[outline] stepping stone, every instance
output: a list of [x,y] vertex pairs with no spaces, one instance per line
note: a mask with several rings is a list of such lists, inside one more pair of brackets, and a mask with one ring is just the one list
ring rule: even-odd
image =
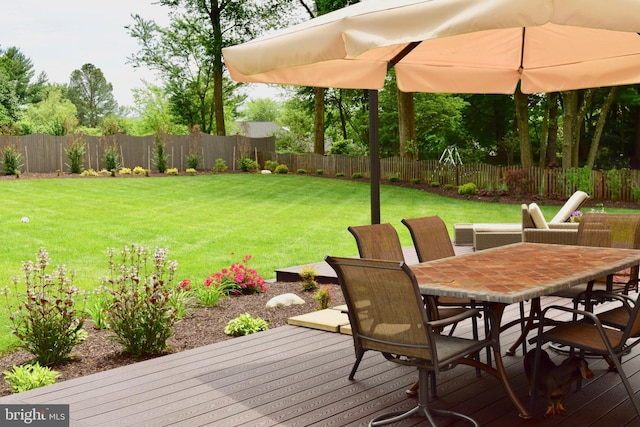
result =
[[310,328],[332,332],[339,332],[342,325],[349,325],[348,315],[338,310],[329,308],[329,309],[320,310],[297,316],[292,317],[288,319],[288,324],[297,326],[301,326]]

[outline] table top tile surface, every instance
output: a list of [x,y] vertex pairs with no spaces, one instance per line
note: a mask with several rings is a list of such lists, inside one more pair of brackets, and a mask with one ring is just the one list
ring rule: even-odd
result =
[[409,266],[415,275],[423,294],[450,296],[461,298],[468,298],[482,301],[499,302],[508,304],[542,296],[610,274],[631,266],[640,264],[640,250],[526,243],[519,243]]

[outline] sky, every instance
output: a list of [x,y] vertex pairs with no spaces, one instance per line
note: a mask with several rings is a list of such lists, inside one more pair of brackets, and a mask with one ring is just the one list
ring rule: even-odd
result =
[[[37,76],[42,70],[47,74],[48,82],[68,84],[71,73],[88,62],[101,70],[106,80],[113,85],[113,95],[120,106],[133,106],[132,88],[143,88],[142,79],[152,83],[159,83],[153,71],[145,69],[134,69],[131,64],[127,64],[127,58],[139,50],[137,40],[131,37],[124,27],[133,23],[132,14],[138,14],[145,19],[151,19],[164,26],[168,24],[167,8],[153,3],[158,0],[0,0],[0,45],[2,49],[17,47],[26,57],[30,58]],[[267,85],[253,85],[248,94],[253,98],[271,97],[276,95],[276,91]]]

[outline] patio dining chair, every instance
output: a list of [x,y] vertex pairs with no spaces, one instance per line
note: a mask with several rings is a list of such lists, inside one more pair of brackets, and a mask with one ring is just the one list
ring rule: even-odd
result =
[[[601,356],[607,360],[611,369],[617,371],[633,405],[638,415],[640,415],[640,401],[634,392],[624,371],[621,362],[622,356],[628,352],[630,348],[640,342],[640,308],[640,304],[635,304],[631,298],[618,294],[607,294],[605,298],[622,302],[622,306],[597,315],[589,311],[574,309],[563,306],[553,305],[544,309],[542,313],[542,320],[539,325],[537,337],[529,340],[536,343],[536,355],[533,372],[534,383],[532,389],[537,390],[538,371],[542,345],[548,342],[561,345],[570,348],[572,353],[577,349],[581,354],[588,353],[592,356]],[[573,314],[574,319],[581,316],[579,321],[574,320],[563,322],[553,321],[557,325],[548,330],[544,330],[544,321],[556,317],[558,312],[568,312]],[[536,394],[532,393],[530,404],[533,413]]]
[[407,412],[386,414],[373,419],[368,425],[373,426],[393,423],[415,415],[426,416],[432,427],[436,425],[432,414],[459,417],[475,426],[479,425],[468,416],[455,412],[431,409],[428,405],[428,379],[431,374],[436,375],[461,363],[473,366],[481,365],[474,357],[486,346],[497,346],[497,340],[493,338],[478,340],[443,335],[436,332],[444,326],[479,315],[479,309],[470,309],[454,317],[433,321],[428,320],[414,274],[404,262],[332,257],[327,257],[326,261],[336,272],[348,309],[354,343],[357,354],[368,350],[380,352],[388,360],[395,363],[417,367],[419,374],[418,405]]

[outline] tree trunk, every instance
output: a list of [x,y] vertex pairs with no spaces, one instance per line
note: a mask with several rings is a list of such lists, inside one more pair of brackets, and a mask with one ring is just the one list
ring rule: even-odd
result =
[[601,109],[599,118],[598,119],[591,144],[587,160],[587,166],[591,169],[593,168],[599,147],[599,142],[601,138],[608,113],[619,90],[619,86],[611,87],[610,91],[605,100]]
[[514,95],[515,111],[520,144],[521,160],[521,165],[524,167],[529,167],[533,166],[533,155],[529,130],[528,113],[528,96],[522,93],[518,86]]
[[558,124],[558,93],[549,93],[548,105],[549,103],[549,123],[546,156],[546,161],[543,165],[550,167],[558,167],[557,148]]
[[400,156],[406,158],[417,159],[418,155],[416,142],[416,134],[415,111],[413,93],[409,93],[398,90],[397,92],[398,110],[399,144]]
[[324,99],[325,89],[317,86],[314,90],[315,99],[314,106],[314,154],[324,154],[324,139],[325,117],[325,108]]
[[562,168],[567,169],[573,167],[573,146],[575,138],[577,120],[578,100],[578,91],[567,91],[562,92],[563,110],[563,132],[562,155]]

